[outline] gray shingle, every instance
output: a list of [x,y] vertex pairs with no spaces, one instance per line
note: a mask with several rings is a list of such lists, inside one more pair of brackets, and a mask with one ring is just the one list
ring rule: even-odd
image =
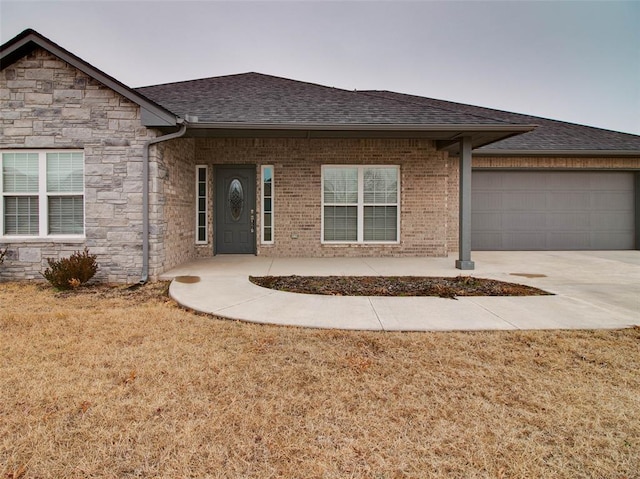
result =
[[556,151],[586,150],[603,151],[636,151],[640,153],[640,136],[538,117],[452,102],[386,91],[366,91],[362,94],[370,95],[375,97],[392,99],[414,105],[421,105],[427,108],[436,108],[495,118],[511,123],[522,123],[538,125],[535,130],[490,144],[477,150],[481,152],[490,150],[539,151],[551,150]]
[[255,73],[239,74],[138,88],[137,91],[176,114],[183,117],[188,114],[197,116],[200,123],[301,124],[326,124],[347,125],[351,124],[402,125],[416,124],[421,125],[505,125],[511,122],[449,109],[434,107],[426,108],[422,105],[356,92]]
[[481,147],[478,151],[619,151],[640,152],[640,136],[521,114],[447,101],[386,91],[350,91],[256,73],[246,73],[137,88],[138,92],[183,118],[188,114],[197,116],[201,123],[332,125],[524,125],[539,125],[535,130]]

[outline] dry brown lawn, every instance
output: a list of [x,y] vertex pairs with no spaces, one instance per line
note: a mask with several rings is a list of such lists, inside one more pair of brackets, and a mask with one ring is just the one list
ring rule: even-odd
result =
[[640,329],[595,331],[436,333],[387,333],[316,330],[238,323],[187,312],[162,296],[164,284],[149,285],[134,292],[96,287],[65,295],[39,284],[0,283],[0,478],[323,478],[640,478]]

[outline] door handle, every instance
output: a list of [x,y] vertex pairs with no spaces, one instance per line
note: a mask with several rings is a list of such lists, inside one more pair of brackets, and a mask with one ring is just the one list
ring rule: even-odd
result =
[[254,211],[252,208],[250,211],[250,221],[251,233],[254,233],[255,231],[255,216]]

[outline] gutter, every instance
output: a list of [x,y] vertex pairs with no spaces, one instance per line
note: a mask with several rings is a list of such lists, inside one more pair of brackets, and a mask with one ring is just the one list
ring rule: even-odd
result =
[[143,197],[142,201],[143,217],[143,240],[142,245],[143,263],[140,284],[148,283],[149,275],[149,153],[151,145],[162,142],[181,137],[186,133],[187,127],[187,123],[178,118],[177,123],[182,123],[180,129],[176,132],[160,136],[150,140],[146,141],[143,147]]
[[340,123],[280,123],[276,124],[272,123],[219,122],[207,123],[203,121],[189,127],[195,129],[217,129],[240,130],[307,130],[330,131],[409,131],[444,132],[484,132],[526,132],[534,130],[538,125],[512,124],[455,124],[385,124],[381,123],[371,124],[362,123],[358,124]]

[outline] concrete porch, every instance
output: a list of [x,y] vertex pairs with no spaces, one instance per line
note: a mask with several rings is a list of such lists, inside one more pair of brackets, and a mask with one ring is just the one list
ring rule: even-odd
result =
[[[474,252],[476,270],[464,273],[454,267],[455,254],[444,258],[272,258],[247,255],[223,255],[182,265],[163,274],[160,279],[171,280],[170,294],[177,302],[186,307],[225,318],[262,323],[309,327],[366,330],[420,331],[451,330],[568,329],[613,329],[640,325],[640,251],[557,252]],[[455,300],[432,297],[344,297],[311,295],[281,292],[259,287],[249,282],[248,275],[294,275],[377,275],[456,276],[462,274],[530,285],[552,292],[554,296],[530,297],[465,297]]]

